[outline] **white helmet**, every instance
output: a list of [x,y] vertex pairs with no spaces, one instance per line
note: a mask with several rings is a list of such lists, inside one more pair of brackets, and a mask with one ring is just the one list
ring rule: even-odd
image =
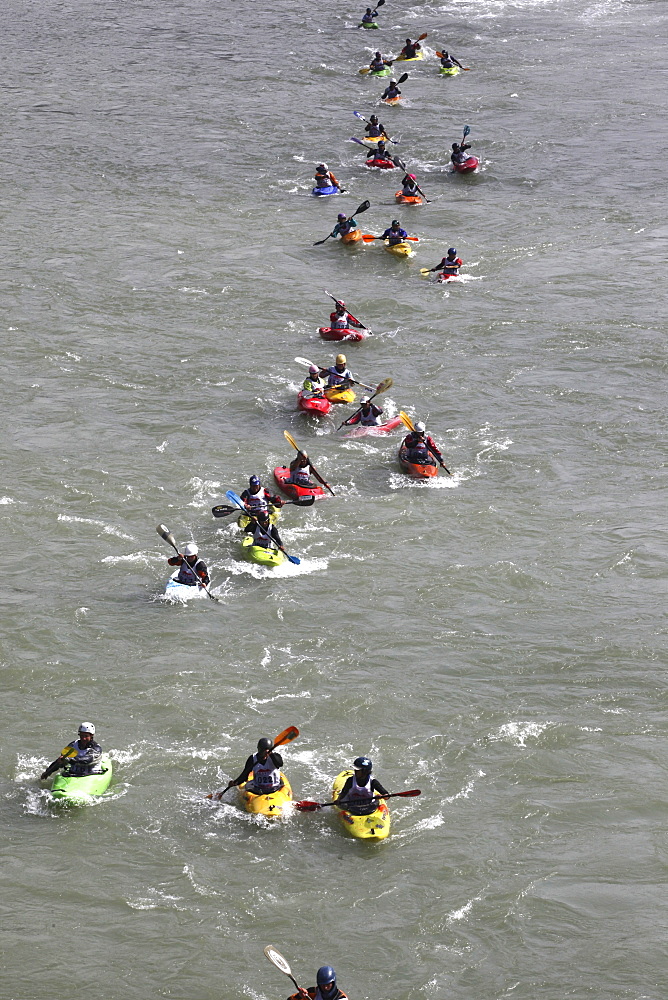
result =
[[82,722],[78,729],[78,734],[89,734],[93,736],[95,735],[95,728],[94,724],[87,722]]
[[185,546],[184,553],[185,556],[191,556],[198,555],[198,546],[194,543],[189,543]]
[[426,432],[426,426],[424,422],[420,421],[415,424],[415,428],[418,433],[422,433]]
[[364,404],[368,402],[370,402],[370,398],[367,396],[363,396],[361,399],[361,403]]

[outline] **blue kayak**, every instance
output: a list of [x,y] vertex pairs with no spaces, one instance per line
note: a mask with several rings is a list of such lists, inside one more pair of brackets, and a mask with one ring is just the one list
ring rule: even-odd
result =
[[312,194],[315,196],[325,196],[334,195],[340,193],[339,188],[336,186],[331,185],[324,187],[314,187],[312,190]]

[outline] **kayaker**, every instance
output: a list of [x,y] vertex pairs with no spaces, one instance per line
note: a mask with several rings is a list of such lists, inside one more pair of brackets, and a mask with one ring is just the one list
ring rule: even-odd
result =
[[314,397],[322,397],[324,394],[324,389],[327,383],[325,379],[320,374],[320,369],[314,365],[309,365],[309,373],[302,386],[303,390],[309,393]]
[[377,51],[370,63],[370,70],[373,72],[380,72],[384,70],[386,66],[392,64],[392,60],[385,60],[380,51]]
[[179,554],[166,560],[170,566],[179,566],[180,570],[176,582],[190,586],[195,586],[201,583],[207,585],[210,581],[206,564],[198,556],[198,546],[191,542],[185,546],[183,554]]
[[381,97],[382,100],[388,100],[394,99],[401,96],[401,92],[395,80],[390,80],[386,88]]
[[467,157],[465,152],[471,148],[471,144],[467,144],[462,141],[462,143],[454,142],[452,145],[451,161],[455,164],[460,164],[466,161]]
[[349,233],[357,228],[357,223],[354,217],[347,218],[344,213],[339,213],[337,219],[338,220],[330,236],[334,238],[345,235]]
[[362,426],[375,426],[381,423],[380,418],[384,410],[369,400],[369,396],[362,397],[360,410],[345,422],[349,425],[359,424]]
[[347,387],[353,380],[352,372],[347,367],[347,360],[345,355],[341,353],[336,356],[335,365],[329,367],[321,370],[328,375],[328,387],[338,386]]
[[457,256],[457,252],[456,248],[452,247],[447,251],[447,256],[443,258],[438,265],[428,270],[431,272],[436,271],[440,271],[446,276],[457,275],[461,266],[463,266],[463,262],[461,258]]
[[424,422],[419,421],[415,425],[415,430],[409,433],[404,439],[403,444],[408,450],[408,460],[416,464],[429,464],[431,456],[435,457],[440,465],[443,466],[443,462],[441,453],[434,440],[427,432]]
[[331,186],[339,188],[338,181],[333,173],[329,169],[327,163],[322,163],[317,165],[315,175],[316,187],[321,188],[325,188]]
[[346,781],[336,802],[345,806],[346,811],[354,815],[366,815],[372,813],[378,806],[378,802],[374,801],[374,795],[389,795],[388,791],[377,779],[372,777],[372,761],[367,757],[357,757],[353,764],[354,773]]
[[257,744],[257,752],[249,756],[240,775],[235,779],[230,781],[224,791],[248,781],[251,770],[253,774],[253,779],[245,789],[256,794],[268,794],[277,790],[282,787],[283,783],[280,770],[283,766],[283,757],[273,749],[273,740],[265,737],[260,739]]
[[393,220],[390,228],[386,229],[381,238],[389,243],[390,246],[395,245],[404,241],[408,235],[407,231],[402,228],[398,220]]
[[363,24],[373,24],[378,14],[378,10],[373,10],[368,6],[365,13],[362,17],[361,20]]
[[380,140],[375,148],[365,147],[367,151],[367,163],[376,160],[387,160],[391,158],[386,148],[385,140]]
[[283,504],[283,500],[277,495],[270,494],[268,490],[261,485],[261,481],[258,476],[254,475],[249,478],[249,487],[241,493],[241,498],[245,505],[248,512],[254,514],[260,511],[266,511],[271,514],[274,508],[280,508]]
[[414,197],[419,194],[416,175],[407,173],[402,180],[402,194],[407,197]]
[[296,993],[291,996],[288,1000],[348,1000],[347,995],[337,987],[335,970],[330,966],[324,966],[318,969],[316,976],[316,986],[307,989],[300,987]]
[[311,474],[324,486],[329,488],[329,485],[313,467],[307,454],[300,450],[295,457],[290,463],[289,468],[289,475],[286,482],[305,488],[313,489],[317,486],[311,479]]
[[445,68],[452,68],[456,66],[463,69],[462,65],[454,56],[450,56],[447,51],[443,51],[440,58],[441,66]]
[[372,115],[368,123],[366,124],[365,129],[368,138],[375,138],[386,135],[383,125],[379,121],[378,117],[376,115]]
[[253,534],[253,545],[265,548],[274,548],[283,549],[283,544],[276,526],[271,524],[268,510],[262,510],[253,514],[250,522],[244,530],[245,534]]
[[400,57],[407,59],[412,59],[416,57],[417,52],[421,50],[421,46],[418,40],[412,42],[410,38],[407,38],[405,46],[401,49]]
[[78,729],[78,739],[72,741],[65,747],[60,756],[47,767],[40,776],[40,780],[45,780],[53,773],[65,767],[69,768],[67,773],[78,776],[101,773],[98,765],[102,755],[102,750],[99,744],[94,740],[95,732],[94,724],[87,722],[82,722]]
[[335,329],[339,329],[362,328],[362,324],[348,313],[343,302],[338,302],[334,311],[330,315],[330,328]]

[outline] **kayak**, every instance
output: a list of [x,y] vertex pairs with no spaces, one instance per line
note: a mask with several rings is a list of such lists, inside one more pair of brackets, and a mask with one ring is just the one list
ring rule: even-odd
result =
[[397,167],[392,160],[380,158],[377,159],[371,158],[366,160],[365,166],[368,168],[389,169],[393,169]]
[[382,134],[374,137],[368,136],[364,136],[362,141],[372,144],[376,144],[381,141],[387,141],[386,137]]
[[347,233],[341,235],[340,239],[342,243],[346,244],[350,244],[358,242],[362,240],[362,232],[358,229],[354,229]]
[[383,98],[383,102],[389,105],[395,105],[401,101],[402,99],[401,95],[390,98]]
[[450,281],[455,280],[459,278],[459,274],[446,274],[445,272],[441,272],[438,276],[437,281],[443,283]]
[[[342,808],[334,807],[341,823],[348,834],[357,839],[383,840],[389,835],[391,822],[389,810],[385,802],[380,800],[378,807],[372,813],[360,816],[351,814]],[[348,777],[353,775],[353,770],[343,770],[334,780],[332,788],[332,799],[337,798]]]
[[334,386],[325,389],[325,393],[328,399],[334,404],[343,403],[352,403],[355,399],[355,393],[351,389]]
[[423,204],[423,198],[419,195],[410,195],[412,196],[404,195],[401,190],[395,193],[395,200],[401,204],[408,204],[419,205]]
[[197,598],[206,598],[206,590],[200,585],[190,585],[179,583],[177,579],[180,570],[176,570],[169,578],[165,587],[165,596],[177,601],[185,601]]
[[403,242],[391,245],[386,240],[384,243],[384,248],[390,253],[396,256],[405,257],[409,257],[415,255],[411,243]]
[[54,798],[76,805],[92,797],[102,795],[110,785],[113,771],[111,759],[104,754],[99,761],[101,773],[79,776],[75,776],[64,773],[57,773],[52,783],[51,793]]
[[279,565],[285,561],[285,556],[283,552],[277,549],[253,544],[253,539],[251,535],[246,535],[242,541],[242,553],[247,560],[260,565],[273,567]]
[[298,394],[297,400],[299,409],[305,412],[326,415],[331,411],[332,406],[329,400],[324,396],[314,396],[302,389]]
[[[240,513],[237,519],[237,524],[243,531],[250,524],[251,520],[250,516],[244,513]],[[280,509],[269,504],[269,518],[271,524],[276,524],[281,514]]]
[[379,436],[390,433],[402,425],[402,419],[397,416],[381,424],[365,426],[359,424],[353,425],[350,431],[344,436],[348,438],[366,436]]
[[457,76],[460,72],[460,68],[456,66],[451,67],[447,67],[441,66],[439,70],[439,74],[445,76]]
[[386,77],[391,75],[392,71],[391,67],[387,66],[382,70],[370,70],[368,76],[377,77]]
[[[285,775],[281,771],[281,776],[283,783],[282,787],[276,791],[268,794],[256,794],[250,791],[245,791],[247,782],[239,786],[243,804],[246,811],[250,813],[262,815],[268,818],[281,818],[284,814],[286,808],[292,800],[292,789]],[[251,772],[249,780],[253,777]]]
[[318,331],[322,338],[329,341],[338,341],[359,342],[366,338],[366,334],[362,331],[354,330],[350,328],[340,329],[321,327]]
[[340,193],[340,189],[336,186],[332,185],[329,185],[324,187],[314,187],[312,190],[312,194],[315,196],[328,196],[335,195]]
[[479,159],[474,156],[469,156],[466,160],[461,163],[453,163],[454,171],[458,173],[468,173],[473,171],[479,166]]
[[404,62],[419,61],[424,59],[424,54],[422,50],[419,50],[414,57],[407,58],[400,55],[394,60],[395,62],[399,61]]
[[292,499],[298,499],[313,496],[317,498],[322,497],[327,495],[324,489],[318,485],[307,487],[287,482],[290,474],[289,468],[284,466],[280,466],[275,468],[273,472],[275,480],[281,490]]
[[438,475],[438,464],[430,464],[416,463],[409,461],[407,457],[408,449],[402,444],[399,449],[398,458],[402,471],[416,478],[422,479],[434,477]]
[[374,22],[360,22],[358,25],[359,28],[370,29],[379,29],[378,23]]

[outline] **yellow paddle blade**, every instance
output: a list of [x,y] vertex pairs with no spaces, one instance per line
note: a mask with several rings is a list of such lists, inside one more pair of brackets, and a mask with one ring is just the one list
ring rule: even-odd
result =
[[72,757],[77,755],[77,751],[74,747],[66,746],[62,751],[60,757]]
[[399,415],[401,420],[408,429],[412,432],[414,432],[415,428],[413,423],[411,419],[404,411],[400,411]]
[[299,451],[301,450],[297,444],[293,436],[286,430],[284,430],[284,436],[289,443],[295,448],[295,450]]
[[370,67],[366,67],[362,68],[358,71],[360,75],[364,75],[369,73],[370,71]]
[[423,274],[428,274],[430,273],[430,269],[422,268],[420,268],[420,273]]

